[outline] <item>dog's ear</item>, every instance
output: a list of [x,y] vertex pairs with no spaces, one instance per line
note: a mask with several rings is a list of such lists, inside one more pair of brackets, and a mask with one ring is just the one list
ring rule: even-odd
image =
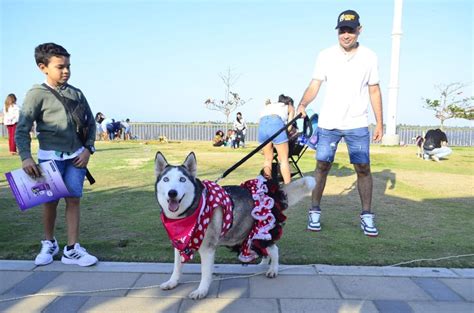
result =
[[194,153],[195,152],[190,152],[188,156],[186,158],[183,164],[184,167],[187,168],[187,169],[193,177],[196,177],[197,173],[197,164],[196,157]]
[[159,177],[168,164],[167,160],[165,158],[162,153],[158,151],[156,154],[155,159],[155,173],[156,177]]

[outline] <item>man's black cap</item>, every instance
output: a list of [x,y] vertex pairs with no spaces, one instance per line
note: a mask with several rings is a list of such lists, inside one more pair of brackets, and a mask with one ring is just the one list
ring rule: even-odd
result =
[[359,20],[359,16],[357,12],[353,10],[347,10],[339,14],[336,29],[343,27],[349,27],[353,29],[357,28],[360,24]]

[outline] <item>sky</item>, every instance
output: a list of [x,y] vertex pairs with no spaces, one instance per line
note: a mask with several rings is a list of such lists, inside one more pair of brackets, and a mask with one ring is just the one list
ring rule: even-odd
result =
[[[132,122],[171,122],[226,121],[223,113],[207,109],[203,103],[207,98],[224,99],[225,87],[218,75],[230,69],[237,80],[231,89],[249,102],[232,113],[231,120],[239,110],[248,122],[257,122],[265,99],[277,99],[279,94],[289,95],[298,103],[311,79],[316,56],[323,49],[337,44],[336,22],[339,13],[347,9],[358,11],[363,29],[358,41],[373,50],[379,57],[380,86],[384,103],[384,117],[387,112],[393,17],[393,0],[359,0],[267,1],[259,0],[213,1],[74,0],[66,1],[0,0],[0,27],[1,61],[0,94],[3,100],[9,93],[16,93],[20,106],[30,86],[46,81],[34,62],[34,48],[41,43],[54,42],[64,46],[71,55],[71,74],[70,84],[81,89],[86,96],[93,112],[103,112],[106,116],[119,120],[130,118]],[[473,96],[473,44],[473,5],[471,0],[404,0],[403,7],[397,123],[416,125],[439,125],[433,111],[423,108],[422,98],[438,98],[439,94],[434,85],[458,82],[469,84],[464,90],[465,96]],[[308,107],[318,113],[324,97],[324,83],[321,93]],[[446,126],[473,126],[472,122],[460,119],[446,121]],[[375,121],[370,110],[370,122]]]

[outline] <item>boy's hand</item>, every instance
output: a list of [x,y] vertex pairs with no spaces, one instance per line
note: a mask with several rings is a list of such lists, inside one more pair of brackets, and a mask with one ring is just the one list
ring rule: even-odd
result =
[[35,162],[32,158],[28,158],[22,161],[22,167],[26,174],[27,174],[32,178],[37,178],[41,177],[41,173]]
[[87,167],[88,161],[89,163],[90,153],[88,149],[84,149],[84,151],[73,160],[73,165],[80,168],[84,168]]

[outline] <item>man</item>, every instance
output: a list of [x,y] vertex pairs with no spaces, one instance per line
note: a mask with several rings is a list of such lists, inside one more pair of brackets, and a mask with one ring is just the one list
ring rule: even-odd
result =
[[447,145],[448,142],[446,134],[440,129],[435,130],[431,129],[426,133],[424,143],[423,145],[424,157],[425,160],[431,159],[437,162],[440,162],[440,159],[449,155],[453,152]]
[[376,125],[373,136],[374,141],[381,141],[383,134],[382,101],[379,84],[378,63],[376,54],[369,49],[359,44],[358,39],[362,29],[358,13],[352,10],[348,10],[339,14],[336,28],[338,32],[338,38],[339,44],[322,51],[318,56],[313,74],[313,78],[306,90],[299,104],[297,112],[306,115],[305,109],[316,97],[323,82],[327,82],[326,95],[319,116],[317,152],[316,153],[317,162],[315,172],[317,184],[312,194],[312,207],[310,208],[307,228],[312,231],[321,231],[320,221],[321,213],[320,201],[325,187],[327,176],[332,165],[339,141],[344,138],[347,145],[351,162],[354,166],[357,176],[357,184],[362,206],[362,211],[360,215],[362,229],[365,235],[373,237],[378,236],[378,231],[374,222],[374,215],[371,211],[371,206],[373,183],[370,167],[369,149],[370,141],[368,126],[368,107],[370,102],[376,118]]

